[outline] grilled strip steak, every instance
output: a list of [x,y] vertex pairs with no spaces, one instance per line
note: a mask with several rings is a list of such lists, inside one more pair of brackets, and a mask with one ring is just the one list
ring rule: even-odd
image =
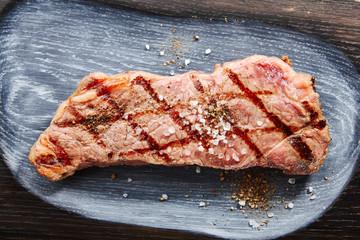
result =
[[54,181],[62,179],[73,174],[77,170],[92,166],[159,164],[170,166],[195,165],[217,168],[237,170],[257,166],[282,169],[286,174],[312,174],[318,171],[325,158],[330,137],[314,85],[315,79],[307,74],[297,73],[285,62],[277,58],[257,55],[216,66],[214,73],[191,72],[171,77],[166,77],[139,71],[127,72],[109,77],[102,73],[93,73],[83,79],[76,90],[57,110],[50,125],[40,136],[31,149],[29,157],[31,163],[35,165],[39,173]]

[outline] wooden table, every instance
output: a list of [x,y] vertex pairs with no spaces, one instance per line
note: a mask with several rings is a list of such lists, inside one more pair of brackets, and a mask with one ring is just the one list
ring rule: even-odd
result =
[[[360,71],[360,0],[339,1],[333,0],[315,2],[310,0],[283,2],[272,0],[239,2],[230,0],[220,1],[207,1],[195,0],[188,3],[180,0],[173,0],[171,6],[166,0],[140,0],[134,1],[128,0],[120,1],[102,0],[101,2],[108,4],[169,15],[209,18],[218,18],[233,17],[259,20],[271,24],[278,25],[317,36],[323,40],[332,44],[346,53],[356,67]],[[203,239],[204,237],[189,233],[104,222],[87,219],[72,213],[64,211],[46,203],[29,193],[17,183],[1,158],[0,165],[0,239],[7,239],[140,239]],[[318,221],[305,228],[280,239],[360,239],[360,165],[358,164],[355,172],[346,189],[331,208]],[[1,9],[10,1],[0,0]]]

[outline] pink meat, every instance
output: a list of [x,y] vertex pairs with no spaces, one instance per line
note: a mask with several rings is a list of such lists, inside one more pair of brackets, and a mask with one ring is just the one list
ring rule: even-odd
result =
[[77,170],[92,166],[159,164],[170,166],[196,165],[230,170],[237,170],[256,166],[278,168],[289,174],[311,174],[317,172],[324,161],[330,139],[329,133],[314,86],[314,78],[306,74],[296,72],[281,59],[257,55],[215,66],[214,73],[191,72],[171,77],[161,76],[139,71],[127,72],[109,77],[102,73],[93,73],[83,79],[76,90],[57,110],[51,124],[40,136],[30,151],[29,161],[35,165],[39,173],[54,181],[62,179],[75,173]]

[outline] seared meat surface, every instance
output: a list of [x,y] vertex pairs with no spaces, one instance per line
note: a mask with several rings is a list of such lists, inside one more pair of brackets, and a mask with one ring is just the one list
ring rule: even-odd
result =
[[83,79],[76,90],[57,110],[50,125],[40,136],[30,151],[29,161],[35,165],[39,173],[54,181],[62,179],[73,174],[77,170],[92,166],[159,164],[170,166],[195,165],[217,168],[237,170],[256,166],[278,168],[289,174],[311,174],[318,171],[325,158],[330,137],[314,85],[314,78],[306,74],[295,72],[288,64],[277,58],[257,55],[215,66],[214,73],[192,72],[170,77],[161,76],[139,71],[127,72],[109,77],[102,73],[93,73]]

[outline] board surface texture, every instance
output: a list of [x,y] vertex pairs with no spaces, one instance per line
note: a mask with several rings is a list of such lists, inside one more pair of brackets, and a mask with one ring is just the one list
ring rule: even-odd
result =
[[[179,230],[223,238],[246,239],[274,238],[299,229],[316,220],[336,199],[349,181],[359,155],[359,115],[360,85],[358,72],[345,54],[316,37],[251,20],[241,21],[212,21],[195,18],[185,18],[158,16],[84,1],[33,1],[20,1],[2,17],[0,28],[0,61],[1,65],[0,86],[0,148],[3,159],[21,185],[43,200],[62,209],[77,213],[87,218],[141,226]],[[168,76],[172,71],[177,74],[193,70],[212,72],[215,64],[247,57],[256,54],[274,56],[289,55],[295,70],[316,76],[316,88],[330,127],[332,139],[327,157],[319,173],[309,176],[280,176],[279,184],[286,186],[288,177],[296,177],[296,187],[287,192],[282,188],[276,193],[275,200],[285,196],[288,201],[295,201],[294,209],[277,208],[273,210],[275,217],[260,231],[249,227],[249,219],[261,219],[254,215],[247,218],[239,211],[228,210],[236,204],[231,200],[230,182],[221,182],[219,178],[220,170],[204,168],[197,174],[194,166],[186,167],[140,166],[135,167],[123,166],[104,168],[92,168],[80,171],[73,176],[58,182],[51,182],[39,175],[28,160],[29,149],[49,123],[58,106],[75,90],[82,77],[96,71],[110,75],[130,70],[141,70]],[[316,199],[310,201],[307,186],[312,186],[316,193]],[[197,205],[206,198],[210,205],[202,208]],[[168,201],[162,202],[158,200],[165,192],[169,197]],[[174,58],[179,63],[162,66]],[[268,175],[274,174],[274,170],[263,170]],[[200,41],[193,41],[194,35],[200,36]],[[184,65],[185,59],[190,59],[190,65]],[[212,49],[209,55],[205,54],[205,49]],[[113,174],[118,176],[113,180],[109,177]],[[125,199],[123,193],[129,194]]]

